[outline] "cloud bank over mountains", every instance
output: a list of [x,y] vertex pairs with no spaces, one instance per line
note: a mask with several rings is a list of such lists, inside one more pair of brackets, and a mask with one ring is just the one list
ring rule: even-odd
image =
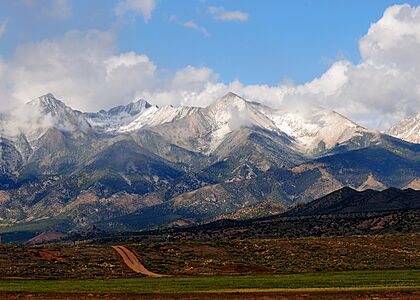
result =
[[[239,79],[233,82],[225,83],[220,80],[218,74],[210,68],[189,66],[169,72],[162,66],[158,66],[146,55],[133,52],[122,53],[118,51],[116,34],[110,31],[89,30],[85,31],[69,31],[65,35],[19,46],[12,57],[6,60],[0,58],[0,99],[2,108],[9,108],[51,91],[73,108],[88,111],[93,111],[129,102],[135,99],[144,98],[157,105],[181,105],[204,106],[231,90],[251,100],[262,102],[275,107],[299,104],[308,104],[321,106],[333,109],[372,129],[382,129],[401,118],[420,111],[420,7],[412,7],[408,5],[395,5],[387,9],[381,19],[371,25],[366,34],[359,41],[361,61],[356,64],[346,60],[337,61],[320,77],[302,85],[280,84],[275,86],[263,85],[244,85]],[[135,8],[148,21],[154,8],[154,1],[148,6],[135,6],[135,1],[126,1],[116,13],[120,15]]]

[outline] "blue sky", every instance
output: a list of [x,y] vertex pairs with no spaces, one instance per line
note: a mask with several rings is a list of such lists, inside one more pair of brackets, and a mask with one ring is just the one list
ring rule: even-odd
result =
[[0,103],[2,107],[17,103],[23,103],[40,95],[51,92],[74,108],[91,111],[126,103],[141,98],[158,105],[182,105],[205,106],[230,90],[250,100],[276,107],[293,104],[316,105],[335,110],[369,128],[382,129],[402,118],[412,115],[420,109],[420,1],[362,0],[333,1],[283,0],[74,0],[0,0]]
[[[23,1],[0,0],[0,20],[8,19],[7,30],[0,42],[0,56],[9,57],[18,45],[64,34],[68,30],[77,29],[84,30],[89,29],[112,30],[117,32],[119,51],[133,51],[146,54],[161,68],[177,69],[189,65],[211,67],[225,83],[237,79],[246,84],[276,84],[285,80],[301,83],[308,81],[322,74],[338,58],[346,58],[355,63],[359,62],[358,41],[367,31],[369,25],[379,19],[388,6],[398,3],[408,3],[419,6],[420,1],[366,1],[362,0],[342,1],[321,1],[297,0],[289,1],[267,0],[262,1],[248,0],[215,1],[171,0],[158,0],[150,20],[146,24],[143,18],[132,14],[127,14],[124,19],[118,19],[113,12],[118,1],[102,0],[80,0],[70,1],[72,12],[68,18],[50,18],[45,15],[41,6],[28,4]],[[227,10],[239,10],[249,14],[249,20],[242,22],[235,21],[227,22],[216,21],[208,11],[209,6],[223,7]],[[208,31],[209,37],[171,21],[170,16],[175,16],[182,22],[193,20]],[[42,1],[47,6],[49,1]]]

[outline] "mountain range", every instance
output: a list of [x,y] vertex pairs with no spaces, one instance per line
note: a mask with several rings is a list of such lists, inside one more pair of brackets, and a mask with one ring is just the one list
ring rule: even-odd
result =
[[0,115],[0,220],[7,226],[25,223],[52,223],[64,220],[70,229],[94,225],[109,229],[142,229],[160,226],[195,224],[225,217],[242,218],[277,213],[300,202],[308,202],[346,186],[361,190],[371,189],[382,190],[390,187],[420,189],[420,175],[419,115],[403,121],[384,133],[367,129],[333,111],[318,107],[272,108],[259,103],[248,101],[233,93],[229,93],[206,107],[159,107],[143,100],[94,113],[88,113],[74,110],[50,94],[34,99],[20,109]]

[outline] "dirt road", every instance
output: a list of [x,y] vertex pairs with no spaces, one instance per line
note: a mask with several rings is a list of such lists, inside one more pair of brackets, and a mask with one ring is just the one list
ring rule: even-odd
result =
[[140,263],[137,257],[134,253],[123,246],[112,246],[113,249],[122,257],[125,264],[134,271],[151,277],[164,277],[168,275],[163,275],[152,272],[146,269],[142,263]]

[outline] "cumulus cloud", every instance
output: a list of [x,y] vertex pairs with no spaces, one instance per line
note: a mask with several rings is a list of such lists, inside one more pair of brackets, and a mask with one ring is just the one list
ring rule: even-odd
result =
[[93,110],[97,108],[99,103],[106,108],[118,102],[127,102],[133,99],[135,90],[153,86],[154,73],[156,68],[146,55],[140,55],[130,52],[117,55],[115,36],[111,33],[92,30],[87,32],[73,31],[66,33],[63,37],[55,39],[49,39],[36,43],[28,44],[18,47],[11,61],[4,65],[3,69],[8,69],[8,76],[0,83],[3,94],[10,94],[5,98],[14,99],[18,102],[25,102],[35,97],[50,92],[63,99],[69,104],[76,108],[87,110]]
[[9,85],[12,89],[11,97],[22,101],[26,101],[50,91],[63,98],[67,98],[73,103],[77,101],[87,101],[85,108],[89,108],[89,102],[94,101],[93,97],[102,97],[101,92],[97,89],[99,84],[105,81],[106,73],[105,62],[113,53],[115,37],[111,34],[106,32],[92,31],[84,32],[70,31],[61,38],[44,40],[38,43],[26,44],[18,47],[9,65]]
[[414,8],[407,5],[399,5],[388,8],[381,19],[371,25],[367,33],[360,41],[361,61],[356,64],[343,59],[336,62],[321,76],[307,83],[299,85],[284,83],[275,86],[265,85],[245,85],[238,80],[227,83],[221,82],[219,77],[211,68],[188,66],[168,75],[167,70],[161,70],[148,56],[132,52],[118,53],[116,45],[116,37],[109,32],[93,31],[70,31],[62,37],[20,46],[12,58],[7,61],[0,60],[0,94],[2,107],[14,101],[24,102],[50,91],[76,109],[91,111],[129,102],[137,98],[144,98],[157,105],[171,104],[176,105],[206,106],[229,91],[233,91],[250,100],[260,102],[276,107],[299,104],[323,106],[337,111],[371,129],[382,129],[401,118],[420,111],[420,46],[420,8]]
[[183,25],[184,27],[199,31],[200,32],[204,35],[208,37],[209,35],[208,31],[204,27],[200,26],[193,20],[189,20],[189,21],[183,23]]
[[215,19],[219,21],[237,21],[244,22],[248,20],[249,18],[249,14],[245,12],[239,11],[230,11],[224,10],[226,9],[222,7],[218,7],[212,6],[208,8],[209,13],[212,14]]
[[360,41],[359,45],[362,62],[356,65],[348,64],[345,74],[346,79],[343,85],[332,96],[324,98],[322,103],[331,104],[338,109],[340,104],[344,105],[342,109],[344,113],[351,115],[361,114],[366,115],[374,113],[383,117],[378,119],[378,126],[383,127],[398,118],[420,111],[420,83],[418,79],[420,75],[420,27],[420,7],[412,7],[408,5],[396,5],[388,8],[380,20],[371,25],[367,33]]
[[[0,61],[0,100],[2,109],[13,103],[24,103],[36,97],[50,92],[74,108],[86,111],[93,111],[129,102],[139,97],[144,97],[159,105],[173,104],[177,105],[182,104],[182,96],[184,91],[201,93],[203,85],[215,82],[219,79],[211,69],[188,66],[168,76],[161,76],[158,68],[147,56],[132,52],[118,53],[116,48],[116,37],[113,33],[94,30],[87,31],[70,31],[60,38],[47,39],[37,43],[31,43],[19,46],[10,61]],[[154,96],[160,94],[165,95],[161,99]]]
[[1,22],[0,23],[0,39],[3,36],[6,31],[9,20],[7,19],[6,19]]
[[217,82],[218,76],[209,68],[197,68],[190,66],[188,66],[183,69],[179,70],[171,81],[171,85],[173,89],[176,89],[181,86],[181,87],[186,88],[190,90],[199,90],[204,82]]
[[143,17],[145,22],[147,23],[151,18],[153,12],[156,6],[156,4],[155,0],[126,0],[119,2],[116,7],[115,10],[116,15],[120,17],[129,12],[130,12]]

